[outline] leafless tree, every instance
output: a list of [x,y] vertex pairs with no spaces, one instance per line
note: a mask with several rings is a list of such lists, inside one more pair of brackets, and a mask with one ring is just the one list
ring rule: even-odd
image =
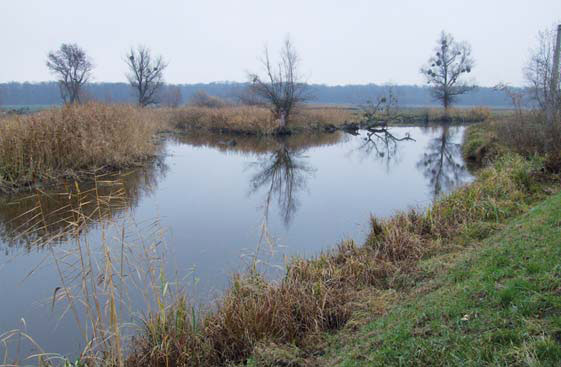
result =
[[82,48],[75,44],[62,44],[60,48],[56,51],[49,52],[46,64],[50,71],[57,76],[62,99],[67,103],[80,103],[81,92],[82,88],[89,80],[93,68],[93,64]]
[[261,60],[266,76],[263,78],[256,74],[250,73],[249,77],[251,85],[251,91],[262,100],[266,101],[275,117],[279,120],[279,129],[284,129],[291,113],[297,106],[308,99],[307,88],[300,75],[298,70],[299,62],[299,57],[291,42],[290,38],[287,37],[281,50],[278,63],[275,67],[270,58],[268,49],[265,46],[263,58]]
[[446,110],[456,101],[457,97],[473,89],[473,86],[462,80],[462,74],[470,73],[474,65],[474,61],[471,55],[471,46],[465,42],[456,42],[452,35],[443,31],[434,50],[434,55],[430,57],[427,65],[421,69],[421,73],[426,77],[427,83],[432,86],[431,93],[434,99],[440,101]]
[[529,88],[530,96],[537,104],[539,108],[559,113],[561,106],[561,86],[559,83],[559,67],[557,67],[557,75],[555,76],[554,68],[555,50],[559,37],[556,33],[554,28],[539,32],[538,36],[538,47],[532,50],[529,60],[526,65],[524,71],[525,78]]
[[129,83],[134,90],[138,100],[138,104],[143,107],[159,102],[159,93],[164,83],[163,73],[167,65],[161,56],[156,57],[152,57],[151,50],[144,46],[138,46],[137,49],[131,49],[127,55],[125,61],[129,69],[127,76]]
[[176,108],[181,105],[183,99],[181,89],[179,86],[173,85],[169,85],[165,87],[162,99],[162,103],[167,107]]

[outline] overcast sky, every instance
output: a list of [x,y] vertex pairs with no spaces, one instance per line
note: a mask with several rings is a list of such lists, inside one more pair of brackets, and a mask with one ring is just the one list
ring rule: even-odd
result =
[[441,30],[452,33],[457,40],[469,41],[477,64],[472,74],[480,85],[494,85],[502,81],[519,85],[523,82],[521,70],[536,39],[537,32],[561,20],[561,0],[370,0],[219,0],[95,0],[0,0],[0,30],[2,49],[0,60],[0,82],[15,81],[44,81],[53,79],[45,66],[46,54],[64,43],[77,43],[88,52],[95,64],[94,81],[125,81],[123,57],[128,48],[142,43],[169,61],[165,80],[172,83],[187,83],[221,81],[245,81],[247,71],[259,70],[258,57],[266,43],[273,52],[278,49],[283,39],[289,34],[302,60],[302,70],[309,82],[331,84],[353,84],[374,83],[423,84],[419,69],[428,58]]

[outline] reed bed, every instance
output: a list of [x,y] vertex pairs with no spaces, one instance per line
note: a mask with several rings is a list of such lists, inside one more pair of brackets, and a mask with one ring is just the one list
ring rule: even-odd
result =
[[[264,107],[254,106],[228,106],[217,108],[189,106],[175,111],[171,118],[171,125],[180,130],[204,130],[219,133],[228,133],[252,135],[273,135],[279,125],[270,110]],[[341,108],[317,107],[303,107],[291,113],[287,126],[292,132],[305,131],[320,131],[327,125],[339,125],[354,117],[353,113],[349,110]]]
[[151,115],[131,106],[114,106],[92,103],[92,104],[68,106],[39,112],[31,115],[9,117],[0,124],[0,191],[11,192],[24,188],[55,181],[62,177],[78,177],[84,172],[116,170],[137,165],[156,154],[156,146],[153,137],[159,126],[149,120]]

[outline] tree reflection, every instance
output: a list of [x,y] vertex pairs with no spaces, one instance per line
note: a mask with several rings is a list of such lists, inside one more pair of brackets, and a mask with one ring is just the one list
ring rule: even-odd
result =
[[361,145],[356,149],[365,156],[372,157],[385,163],[385,164],[388,171],[393,163],[397,162],[399,155],[399,146],[401,142],[408,141],[416,141],[410,137],[409,133],[407,133],[402,137],[397,137],[387,128],[370,128],[365,130],[365,134],[362,138]]
[[304,150],[290,147],[285,140],[276,142],[280,145],[276,150],[266,155],[261,157],[258,161],[251,164],[257,171],[252,177],[250,181],[251,189],[249,194],[253,194],[263,189],[267,190],[266,191],[263,205],[264,209],[264,220],[268,221],[269,210],[272,202],[276,198],[280,213],[285,226],[289,226],[298,207],[298,202],[297,193],[306,188],[307,178],[316,171],[306,162],[306,158],[303,154]]
[[460,129],[445,126],[439,127],[440,133],[437,137],[431,140],[427,147],[427,150],[421,159],[417,164],[417,167],[430,182],[431,192],[435,200],[440,194],[449,192],[456,188],[467,180],[469,173],[462,161],[461,150],[461,144],[455,142],[455,137]]

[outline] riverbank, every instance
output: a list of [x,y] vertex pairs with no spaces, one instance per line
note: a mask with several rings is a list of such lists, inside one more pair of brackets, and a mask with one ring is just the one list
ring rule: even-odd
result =
[[332,339],[326,356],[320,359],[327,365],[351,366],[558,366],[561,359],[561,296],[561,279],[559,275],[561,252],[561,195],[557,194],[540,203],[523,215],[511,221],[505,228],[481,243],[474,242],[450,265],[450,260],[443,257],[426,263],[424,267],[444,266],[450,269],[429,282],[424,282],[413,289],[405,300],[378,319],[368,322],[355,332],[344,332]]
[[411,210],[383,220],[372,218],[370,235],[364,244],[344,241],[334,250],[310,259],[293,258],[288,264],[285,276],[278,282],[270,282],[254,271],[233,277],[231,286],[215,310],[195,316],[189,312],[190,306],[183,299],[162,312],[153,314],[144,322],[145,328],[134,340],[127,364],[132,366],[153,365],[223,365],[248,361],[257,366],[322,364],[318,356],[330,351],[330,333],[337,332],[334,343],[342,344],[363,334],[355,334],[365,324],[382,316],[398,305],[433,289],[434,281],[451,270],[460,257],[470,252],[484,240],[504,230],[511,220],[528,212],[530,208],[559,189],[559,177],[545,168],[543,159],[518,155],[507,148],[488,165],[478,170],[476,182],[437,201],[429,210]]

